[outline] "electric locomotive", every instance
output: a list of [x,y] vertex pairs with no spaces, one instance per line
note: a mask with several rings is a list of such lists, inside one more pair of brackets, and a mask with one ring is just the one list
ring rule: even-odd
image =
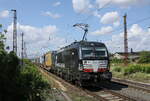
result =
[[55,73],[66,80],[69,81],[76,83],[76,84],[85,86],[88,85],[95,83],[99,83],[105,81],[110,81],[112,77],[112,72],[111,74],[110,69],[109,56],[108,51],[104,43],[98,42],[82,41],[78,41],[80,42],[75,42],[70,45],[67,46],[62,48],[59,50],[54,54],[53,54],[55,58],[55,67],[54,65],[51,69],[51,71]]

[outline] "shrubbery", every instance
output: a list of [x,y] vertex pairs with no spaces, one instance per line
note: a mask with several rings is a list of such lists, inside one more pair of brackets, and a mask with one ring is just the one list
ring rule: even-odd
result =
[[125,67],[124,70],[124,74],[130,74],[138,72],[146,73],[150,73],[150,65],[146,64],[148,65],[141,65],[143,64],[139,65],[141,64],[137,64],[135,65],[130,65],[129,67]]
[[150,63],[150,52],[146,51],[142,51],[144,52],[141,52],[139,61],[137,62],[142,63]]
[[117,67],[113,68],[113,71],[117,72],[121,72],[122,70],[122,68],[120,67]]
[[129,65],[128,67],[120,66],[119,67],[117,66],[112,69],[114,72],[121,72],[125,75],[131,74],[139,72],[144,73],[148,73],[146,74],[150,73],[150,64],[136,64],[134,65]]
[[0,50],[0,101],[12,101],[16,99],[17,99],[18,93],[18,89],[19,89],[18,87],[17,80],[20,74],[20,68],[19,70],[20,66],[17,64],[19,64],[19,60],[16,55],[12,52],[11,51],[8,55],[4,50]]
[[50,87],[48,83],[43,79],[41,73],[40,75],[39,71],[36,66],[32,64],[29,60],[24,60],[24,66],[21,70],[21,74],[19,78],[19,81],[21,84],[22,89],[24,89],[24,92],[22,92],[23,95],[21,96],[25,98],[23,99],[30,99],[32,101],[43,101],[41,100],[45,101],[44,95],[45,96],[46,96],[44,92],[47,92],[48,89],[50,89]]
[[43,101],[45,100],[44,97],[45,96],[44,93],[45,92],[50,88],[48,84],[42,77],[35,65],[33,65],[30,61],[26,60],[25,59],[24,66],[25,67],[21,67],[20,65],[20,61],[16,55],[12,52],[8,53],[2,49],[0,51],[0,101]]
[[115,63],[120,64],[118,63],[123,63],[123,59],[121,59],[113,58],[111,61],[111,63]]

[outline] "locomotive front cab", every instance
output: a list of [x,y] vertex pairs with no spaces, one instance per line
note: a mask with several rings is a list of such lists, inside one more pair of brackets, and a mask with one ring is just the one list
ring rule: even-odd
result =
[[108,51],[104,44],[100,43],[100,45],[98,44],[96,45],[93,43],[90,44],[85,46],[80,47],[80,59],[79,70],[83,72],[82,75],[84,79],[85,76],[85,79],[89,79],[110,80],[112,78],[112,74],[109,71],[110,67],[109,60],[109,56]]

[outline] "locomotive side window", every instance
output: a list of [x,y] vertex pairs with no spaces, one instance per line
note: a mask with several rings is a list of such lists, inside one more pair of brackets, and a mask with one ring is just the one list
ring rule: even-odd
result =
[[72,65],[71,67],[74,68],[78,67],[78,61],[79,57],[78,54],[78,50],[76,49],[72,49],[70,50],[71,54],[70,53],[71,57],[71,61],[70,61]]
[[58,53],[57,56],[57,63],[64,63],[62,53]]

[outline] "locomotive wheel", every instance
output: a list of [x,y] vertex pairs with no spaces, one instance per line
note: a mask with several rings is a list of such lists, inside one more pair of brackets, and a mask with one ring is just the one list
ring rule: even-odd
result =
[[62,72],[60,72],[60,77],[63,78]]
[[75,83],[76,86],[81,87],[82,87],[82,84],[80,80],[76,80]]

